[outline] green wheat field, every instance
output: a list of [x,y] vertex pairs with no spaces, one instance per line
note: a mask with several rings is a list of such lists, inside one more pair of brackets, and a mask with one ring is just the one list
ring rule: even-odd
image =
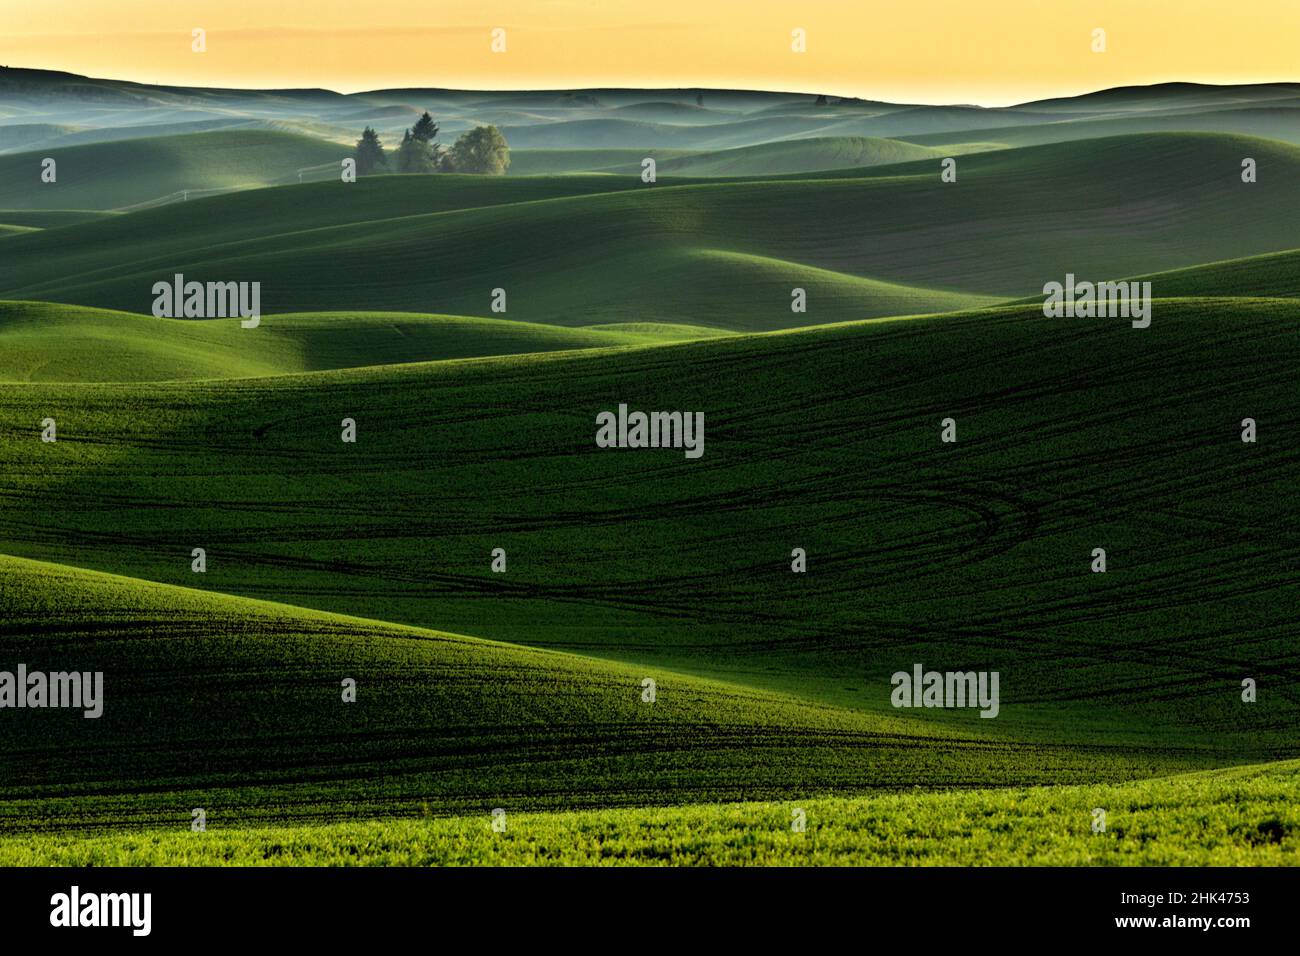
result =
[[[789,94],[683,90],[486,93],[410,90],[356,94],[190,90],[0,68],[0,669],[103,671],[104,710],[0,709],[0,865],[1274,865],[1300,862],[1300,85],[1137,87],[999,109],[917,107]],[[344,183],[338,170],[366,125],[391,146],[428,109],[447,141],[483,123],[498,126],[512,148],[507,175],[380,173]],[[704,412],[705,450],[597,448],[596,415],[618,407]],[[1042,286],[1066,277],[1151,282],[1153,319],[1044,317]],[[1000,673],[1001,710],[894,708],[890,675],[925,668]],[[154,318],[152,285],[185,279],[261,282],[261,320]],[[57,160],[58,182],[41,182],[44,158]]]

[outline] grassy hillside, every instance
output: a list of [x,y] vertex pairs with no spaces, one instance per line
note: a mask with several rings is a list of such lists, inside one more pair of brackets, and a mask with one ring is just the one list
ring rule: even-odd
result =
[[1300,248],[1286,251],[1217,262],[1139,277],[1152,283],[1152,294],[1163,296],[1239,295],[1300,298]]
[[92,210],[18,210],[0,209],[0,221],[7,225],[30,227],[38,229],[53,228],[115,217],[118,213]]
[[[14,277],[21,268],[34,277],[37,262],[58,250],[59,267],[46,273],[97,270],[110,261],[155,261],[161,248],[172,250],[167,255],[219,249],[245,240],[268,240],[280,234],[292,246],[294,234],[306,235],[326,227],[344,227],[344,234],[366,222],[404,219],[466,209],[633,189],[640,185],[639,179],[602,176],[539,177],[515,180],[502,177],[432,175],[365,177],[354,183],[322,182],[235,193],[133,212],[129,214],[5,211],[0,214],[6,223],[29,225],[60,225],[74,216],[104,220],[88,231],[66,231],[14,250],[13,257],[0,261],[0,271],[10,266]],[[422,264],[421,274],[434,274],[429,259]],[[149,311],[147,302],[135,310]]]
[[[0,296],[147,311],[153,282],[179,271],[193,278],[261,281],[266,311],[393,310],[488,316],[493,288],[508,289],[508,319],[567,325],[653,320],[754,330],[888,315],[898,308],[872,298],[810,288],[807,314],[789,313],[790,290],[820,268],[845,290],[857,279],[908,286],[917,312],[956,308],[947,291],[1016,299],[1069,272],[1098,279],[1173,269],[1214,260],[1293,248],[1300,194],[1288,184],[1300,174],[1300,149],[1267,141],[1205,134],[1169,134],[1095,140],[1086,151],[1070,143],[960,157],[957,183],[941,183],[938,162],[928,161],[790,178],[646,186],[633,177],[503,178],[472,187],[436,178],[418,186],[399,176],[352,186],[321,184],[208,200],[42,235],[10,237],[0,269]],[[779,261],[771,285],[753,289],[728,255]],[[1260,182],[1243,185],[1238,174],[1243,154],[1258,159]],[[710,290],[730,288],[723,315],[710,302]]]
[[[652,318],[667,323],[689,317],[705,326],[725,330],[763,332],[838,320],[942,312],[994,304],[999,298],[878,281],[770,257],[711,249],[687,249],[680,252],[663,252],[647,264],[632,288],[643,291],[644,297],[620,303],[620,286],[625,289],[635,272],[631,262],[617,283],[588,284],[583,291],[597,301],[574,306],[568,316],[614,319]],[[798,288],[807,294],[807,312],[792,311],[792,290]]]
[[[573,651],[781,691],[844,708],[891,717],[888,675],[913,666],[1002,672],[1002,714],[990,721],[967,711],[925,711],[925,721],[1010,741],[1065,742],[1096,751],[1089,760],[1225,763],[1296,756],[1291,591],[1297,583],[1295,518],[1281,505],[1299,491],[1293,375],[1300,347],[1291,300],[1159,300],[1150,329],[1134,330],[1123,320],[1048,320],[1033,306],[661,346],[281,376],[236,384],[0,385],[0,552],[499,640]],[[706,417],[705,455],[692,461],[679,450],[615,451],[594,446],[595,416],[622,401],[640,410],[700,410]],[[208,549],[207,574],[190,572],[190,548]],[[1258,704],[1240,702],[1242,678],[1260,681]],[[1259,422],[1258,444],[1239,441],[1243,417]],[[58,420],[58,443],[38,440],[43,418]],[[339,441],[344,416],[357,420],[358,444]],[[794,547],[807,549],[808,573],[789,572]],[[1108,573],[1089,573],[1095,547],[1109,553]],[[957,421],[958,443],[939,442],[943,418]],[[509,553],[507,573],[490,572],[490,551]]]
[[586,330],[534,325],[509,321],[401,313],[349,313],[266,315],[256,330],[241,329],[238,318],[211,321],[170,319],[55,304],[0,301],[0,381],[143,381],[246,377],[362,366],[675,341],[719,334],[712,330],[684,326]]
[[[1292,794],[1300,783],[1300,766],[1294,761],[1156,779],[1130,784],[912,794],[647,809],[590,810],[564,813],[507,813],[505,831],[493,832],[487,812],[463,817],[252,829],[217,820],[205,834],[194,834],[173,823],[172,829],[119,837],[44,835],[0,838],[0,865],[400,865],[597,865],[1080,866],[1203,866],[1296,865],[1300,819]],[[1106,833],[1091,832],[1092,810],[1108,809]],[[797,808],[805,813],[806,831],[793,833],[790,823]]]
[[[12,710],[0,728],[0,821],[6,831],[187,826],[193,806],[210,807],[213,827],[485,811],[501,804],[520,809],[752,799],[901,787],[925,774],[933,785],[952,780],[1122,779],[1155,766],[1195,762],[1176,758],[1113,758],[1102,750],[999,743],[976,727],[958,735],[892,715],[876,716],[645,667],[627,666],[105,575],[0,556],[0,584],[6,596],[6,623],[0,639],[4,658],[36,669],[75,659],[77,669],[103,672],[103,713],[96,720],[68,710]],[[342,701],[343,679],[356,680],[356,702]],[[642,680],[657,682],[655,702],[642,701]]]
[[[1300,249],[1208,263],[1187,268],[1127,277],[1121,281],[1150,283],[1151,296],[1156,299],[1216,296],[1241,297],[1261,297],[1279,299],[1300,298]],[[1042,303],[1045,297],[1041,292],[1018,301]]]
[[[223,130],[178,136],[161,136],[61,148],[46,152],[25,152],[0,156],[0,208],[29,209],[113,209],[147,201],[178,191],[250,187],[295,182],[299,168],[337,161],[349,154],[348,148],[295,134],[261,130]],[[41,162],[47,156],[57,160],[57,183],[41,182]]]

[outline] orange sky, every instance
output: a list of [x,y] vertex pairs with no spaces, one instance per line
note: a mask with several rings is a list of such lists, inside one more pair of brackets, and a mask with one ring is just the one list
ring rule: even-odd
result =
[[[1122,85],[1178,80],[1220,83],[1300,80],[1300,0],[679,0],[38,0],[5,0],[0,6],[0,63],[162,83],[249,87],[320,86],[342,91],[407,86],[486,89],[603,86],[700,86],[821,92],[897,101],[1002,104]],[[792,28],[807,30],[807,53],[795,54],[790,49]],[[207,53],[191,52],[191,29],[207,30]],[[505,28],[507,52],[492,54],[490,30]],[[1091,52],[1092,29],[1106,29],[1107,52]]]

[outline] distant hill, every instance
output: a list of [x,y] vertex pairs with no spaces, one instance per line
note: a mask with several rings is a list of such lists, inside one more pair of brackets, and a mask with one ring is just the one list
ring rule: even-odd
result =
[[[8,239],[0,263],[0,295],[148,312],[151,282],[179,271],[195,279],[261,280],[265,312],[360,310],[435,312],[491,318],[490,291],[508,281],[508,319],[569,326],[648,321],[753,331],[898,314],[940,311],[1030,295],[1068,272],[1103,280],[1294,248],[1300,208],[1300,148],[1265,140],[1214,134],[1153,134],[1033,147],[961,156],[956,183],[942,183],[938,159],[790,176],[643,184],[635,176],[481,177],[382,177],[353,184],[320,183],[225,196]],[[1240,159],[1247,154],[1259,162],[1259,183],[1240,183]],[[804,287],[809,311],[791,311],[791,289]]]
[[347,139],[348,131],[344,128],[316,122],[284,119],[260,119],[235,117],[142,123],[119,126],[55,126],[43,125],[21,126],[0,126],[0,154],[39,150],[48,155],[51,150],[72,146],[124,140],[180,135],[221,130],[267,130],[295,133],[333,142]]
[[722,151],[702,153],[664,161],[657,167],[660,173],[694,176],[754,176],[851,168],[913,161],[949,155],[944,151],[891,140],[865,137],[830,137],[792,140]]
[[1273,100],[1300,97],[1300,83],[1230,84],[1219,85],[1183,82],[1167,82],[1148,85],[1118,87],[1066,97],[1051,98],[1020,104],[1019,108],[1046,110],[1085,110],[1092,111],[1121,109],[1135,111],[1176,107],[1237,106],[1246,104],[1263,105]]
[[902,136],[905,141],[923,146],[948,147],[969,143],[973,138],[1007,147],[1035,145],[1140,133],[1190,131],[1234,133],[1268,138],[1300,145],[1300,100],[1278,100],[1275,106],[1254,106],[1236,109],[1213,109],[1092,118],[1035,125],[910,135]]
[[662,149],[513,150],[510,172],[513,176],[580,172],[602,172],[620,175],[640,176],[643,158],[655,158],[658,176],[723,177],[744,177],[843,169],[947,156],[953,152],[898,141],[861,137],[827,137],[791,140],[717,151],[669,150]]
[[[372,125],[392,146],[421,111],[430,110],[448,139],[476,125],[497,124],[517,149],[578,150],[637,149],[712,151],[761,145],[789,139],[859,137],[903,139],[930,146],[981,143],[1025,145],[1090,136],[1161,130],[1236,132],[1296,139],[1284,113],[1272,118],[1240,116],[1254,110],[1287,110],[1300,106],[1300,84],[1262,84],[1219,87],[1195,84],[1170,84],[1114,89],[999,108],[882,102],[829,95],[823,103],[809,93],[691,89],[615,89],[482,91],[417,88],[370,91],[346,95],[324,90],[245,90],[157,85],[29,69],[0,68],[0,152],[235,127],[276,129],[351,144],[365,125]],[[1077,130],[1076,123],[1143,120],[1126,126]],[[1184,118],[1176,125],[1160,119],[1176,114]]]
[[[294,134],[264,130],[224,130],[214,132],[143,138],[0,156],[0,208],[27,209],[115,209],[150,200],[181,190],[195,191],[243,188],[296,181],[298,169],[339,161],[350,153],[345,147]],[[41,182],[41,163],[47,155],[57,162],[57,183],[49,184]]]
[[623,176],[640,176],[642,159],[650,157],[661,163],[668,160],[695,155],[692,150],[640,149],[512,149],[509,176],[535,176],[580,173],[608,173]]

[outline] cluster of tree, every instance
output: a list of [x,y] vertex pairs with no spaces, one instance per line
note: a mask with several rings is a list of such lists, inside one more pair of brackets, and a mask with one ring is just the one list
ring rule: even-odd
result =
[[413,127],[407,129],[400,144],[390,159],[376,131],[367,125],[356,145],[356,165],[359,176],[387,172],[409,173],[455,172],[494,175],[504,174],[510,165],[509,147],[504,136],[495,125],[479,127],[462,134],[449,149],[436,142],[439,128],[429,113],[425,111]]

